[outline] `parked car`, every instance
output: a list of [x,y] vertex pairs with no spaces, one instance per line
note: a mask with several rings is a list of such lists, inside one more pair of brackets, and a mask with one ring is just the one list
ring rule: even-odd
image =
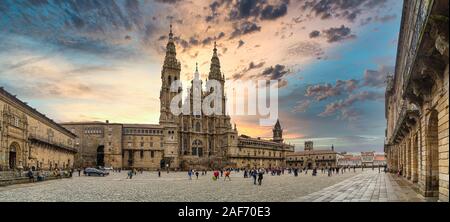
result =
[[109,172],[102,170],[94,168],[86,168],[83,173],[88,176],[94,175],[99,176],[104,176],[109,175]]

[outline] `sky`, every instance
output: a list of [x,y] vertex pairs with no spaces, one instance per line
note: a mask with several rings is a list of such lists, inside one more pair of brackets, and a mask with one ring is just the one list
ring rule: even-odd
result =
[[[214,41],[216,41],[222,70],[226,78],[226,86],[231,86],[238,80],[277,80],[279,84],[278,111],[286,142],[294,144],[297,150],[303,150],[304,140],[313,140],[315,149],[328,149],[333,145],[337,151],[383,151],[385,127],[384,104],[385,78],[394,70],[403,1],[395,0],[226,0],[200,1],[178,0],[1,0],[0,5],[0,86],[58,122],[81,121],[105,121],[127,123],[157,123],[159,119],[159,92],[161,85],[161,71],[169,30],[169,24],[173,24],[178,59],[181,63],[181,77],[183,82],[189,82],[193,75],[197,61],[202,79],[207,79]],[[237,124],[238,133],[256,137],[271,138],[272,128],[259,126],[258,116],[232,116],[232,122]]]

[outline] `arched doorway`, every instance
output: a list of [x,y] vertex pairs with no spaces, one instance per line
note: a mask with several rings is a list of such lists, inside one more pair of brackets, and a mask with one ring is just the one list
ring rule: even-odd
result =
[[17,153],[19,148],[17,143],[13,143],[10,145],[9,156],[9,168],[11,169],[15,169],[17,165]]
[[102,145],[98,147],[97,150],[97,166],[104,166],[104,146]]
[[439,194],[439,155],[438,132],[438,114],[436,110],[432,110],[430,114],[428,124],[426,138],[426,152],[427,156],[426,167],[426,178],[425,197],[437,197]]

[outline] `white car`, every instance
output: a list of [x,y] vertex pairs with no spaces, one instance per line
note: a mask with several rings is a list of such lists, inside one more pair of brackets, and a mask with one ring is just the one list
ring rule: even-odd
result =
[[114,170],[113,169],[113,167],[111,166],[109,167],[103,167],[103,170],[110,171]]

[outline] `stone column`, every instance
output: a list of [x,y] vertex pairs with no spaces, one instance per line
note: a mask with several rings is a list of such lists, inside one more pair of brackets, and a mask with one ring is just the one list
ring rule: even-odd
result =
[[416,139],[418,135],[413,135],[411,138],[411,151],[412,149],[411,155],[412,163],[411,161],[412,168],[412,172],[411,179],[413,183],[416,183],[418,180],[418,146],[417,141]]
[[412,163],[411,152],[411,139],[409,134],[407,138],[405,138],[406,142],[406,158],[407,162],[406,171],[406,176],[409,181],[411,179]]

